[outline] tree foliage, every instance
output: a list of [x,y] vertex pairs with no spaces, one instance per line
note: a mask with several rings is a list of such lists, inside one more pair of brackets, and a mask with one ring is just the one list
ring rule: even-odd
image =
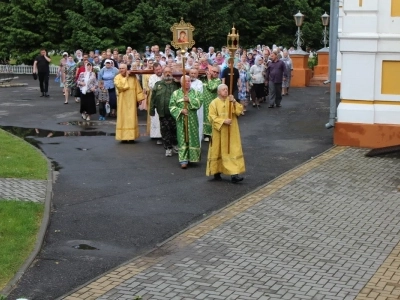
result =
[[80,48],[85,51],[119,47],[122,51],[127,45],[142,51],[146,45],[158,44],[162,47],[171,41],[172,37],[170,27],[182,17],[195,27],[194,36],[197,45],[206,48],[211,45],[218,48],[226,44],[226,37],[234,23],[240,34],[240,44],[245,47],[252,47],[258,44],[292,46],[297,28],[292,17],[300,10],[306,17],[302,27],[304,43],[311,47],[320,48],[322,29],[321,16],[325,11],[329,11],[329,0],[210,0],[65,0],[61,1],[55,0],[0,0],[0,18],[2,26],[0,28],[0,57],[13,56],[22,61],[31,61],[42,47],[58,51],[73,51]]

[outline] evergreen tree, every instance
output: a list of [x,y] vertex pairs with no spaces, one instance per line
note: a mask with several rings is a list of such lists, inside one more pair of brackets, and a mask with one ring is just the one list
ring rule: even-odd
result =
[[240,35],[240,45],[246,48],[253,47],[258,44],[292,46],[295,39],[296,28],[293,17],[299,10],[306,16],[302,27],[304,46],[309,46],[317,49],[321,48],[322,29],[321,16],[325,11],[329,12],[329,0],[218,0],[186,0],[65,0],[61,1],[53,0],[9,0],[0,2],[0,18],[2,25],[0,29],[0,58],[9,55],[22,61],[31,63],[41,47],[51,50],[70,52],[80,48],[86,51],[97,49],[117,48],[121,51],[129,45],[142,52],[145,46],[158,44],[162,50],[172,39],[171,25],[180,21],[181,17],[195,27],[194,38],[196,45],[205,48],[212,45],[217,49],[226,44],[227,35],[234,24]]

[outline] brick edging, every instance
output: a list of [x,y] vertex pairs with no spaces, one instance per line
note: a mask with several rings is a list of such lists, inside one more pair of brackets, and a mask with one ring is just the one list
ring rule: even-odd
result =
[[[131,274],[127,274],[123,276],[127,279],[137,274],[146,269],[158,261],[161,257],[156,258],[148,257],[149,254],[159,251],[163,250],[159,248],[166,247],[169,243],[171,248],[177,248],[186,246],[201,237],[204,233],[213,229],[212,227],[205,225],[210,219],[215,218],[219,219],[219,223],[224,222],[237,214],[237,212],[229,211],[226,216],[218,217],[223,211],[232,210],[242,200],[250,197],[255,198],[260,198],[258,193],[272,184],[281,185],[280,181],[283,179],[289,180],[293,180],[314,168],[331,159],[344,151],[348,147],[338,147],[334,146],[329,149],[301,164],[291,169],[270,181],[260,186],[224,207],[212,213],[205,218],[195,223],[175,234],[161,243],[156,245],[156,247],[121,264],[99,275],[56,299],[56,300],[69,299],[88,299],[85,295],[84,297],[74,296],[80,291],[84,294],[94,289],[98,294],[94,297],[90,299],[94,299],[106,293],[107,291],[120,283],[116,273],[128,269]],[[100,287],[96,285],[96,281],[99,282],[110,273],[115,273],[110,275],[114,280],[113,284],[108,284],[104,287]],[[268,191],[273,194],[277,189]],[[253,199],[253,204],[259,200]],[[206,227],[201,229],[198,230],[199,227]]]

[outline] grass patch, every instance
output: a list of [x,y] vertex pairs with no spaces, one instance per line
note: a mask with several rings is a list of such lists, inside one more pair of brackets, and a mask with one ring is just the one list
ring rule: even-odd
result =
[[58,66],[59,66],[60,62],[60,61],[62,58],[62,56],[60,55],[52,55],[54,56],[50,56],[51,60],[51,64]]
[[6,201],[0,198],[0,286],[0,290],[4,287],[15,274],[30,254],[36,241],[36,236],[41,223],[45,205],[31,202],[11,201]]
[[47,161],[39,152],[26,142],[0,129],[0,178],[12,178],[35,179],[39,179],[43,180],[47,179]]
[[[50,56],[51,60],[51,63],[49,63],[57,66],[59,66],[60,62],[60,61],[62,58],[62,56],[60,55],[52,55]],[[13,58],[11,58],[9,62],[10,65],[15,65],[17,64],[17,60]],[[33,66],[33,63],[32,64]],[[0,299],[1,300],[1,297]]]

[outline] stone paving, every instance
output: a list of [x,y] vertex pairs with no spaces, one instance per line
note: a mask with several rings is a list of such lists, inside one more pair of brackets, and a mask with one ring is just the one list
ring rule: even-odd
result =
[[290,299],[329,300],[400,299],[400,193],[398,189],[400,174],[400,160],[395,158],[368,158],[364,156],[367,150],[337,147],[284,175],[166,243],[156,250],[123,265],[75,291],[63,299],[133,299],[136,295],[144,299],[252,299]]
[[0,178],[0,199],[13,200],[28,201],[44,203],[46,197],[47,181],[45,180],[28,180],[24,179],[4,178]]

